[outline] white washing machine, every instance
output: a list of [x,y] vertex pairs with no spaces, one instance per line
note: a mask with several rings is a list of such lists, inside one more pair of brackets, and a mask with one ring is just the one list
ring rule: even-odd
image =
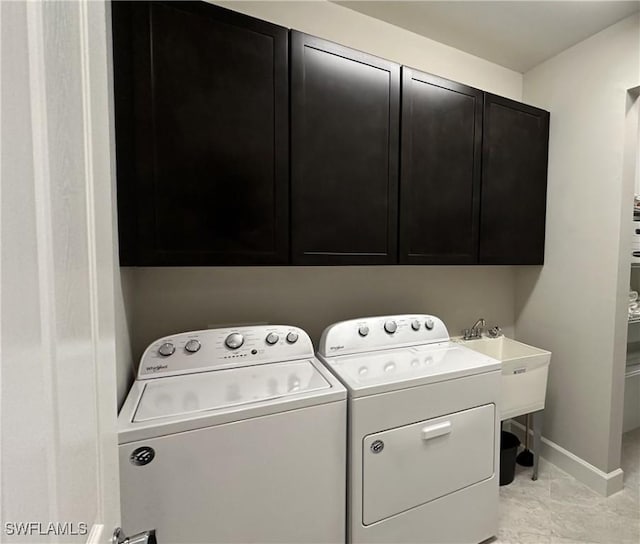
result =
[[258,326],[229,329],[217,329],[178,334],[157,340],[143,353],[138,374],[119,416],[119,449],[123,531],[129,535],[154,528],[160,544],[231,542],[245,543],[282,542],[297,543],[345,542],[346,390],[315,357],[310,337],[301,329],[287,326]]
[[477,543],[496,535],[498,526],[499,423],[500,362],[452,342],[444,323],[436,317],[427,315],[402,315],[359,319],[337,323],[325,329],[320,342],[319,356],[348,389],[348,489],[347,540],[352,543]]

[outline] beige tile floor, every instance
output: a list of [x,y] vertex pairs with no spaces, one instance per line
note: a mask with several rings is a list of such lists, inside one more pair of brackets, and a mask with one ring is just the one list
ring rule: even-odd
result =
[[531,468],[517,467],[516,478],[512,484],[500,488],[500,521],[498,538],[489,542],[498,544],[640,544],[640,429],[623,435],[622,456],[622,465],[625,475],[624,490],[607,498],[596,493],[553,465],[541,459],[538,481],[531,481]]

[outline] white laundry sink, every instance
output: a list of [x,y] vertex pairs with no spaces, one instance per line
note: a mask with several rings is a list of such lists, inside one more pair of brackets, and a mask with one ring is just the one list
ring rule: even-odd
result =
[[502,336],[497,338],[482,338],[471,340],[458,340],[461,344],[473,350],[499,360],[502,364],[501,405],[501,420],[544,409],[549,365],[551,356],[551,352],[516,341],[506,337]]

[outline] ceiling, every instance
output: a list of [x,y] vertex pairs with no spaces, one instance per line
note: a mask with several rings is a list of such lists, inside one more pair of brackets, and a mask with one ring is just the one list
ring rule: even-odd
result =
[[538,1],[363,1],[337,1],[341,5],[408,30],[519,72],[525,72],[547,59],[639,10],[640,1],[558,1],[552,0]]

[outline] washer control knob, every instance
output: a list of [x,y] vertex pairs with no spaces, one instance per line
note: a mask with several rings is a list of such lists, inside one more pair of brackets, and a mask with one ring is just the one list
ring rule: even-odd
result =
[[266,339],[266,343],[270,345],[275,345],[279,340],[279,336],[275,333],[272,332],[267,335]]
[[411,325],[411,326],[414,331],[418,331],[420,328],[420,323],[418,320],[414,320]]
[[175,352],[175,348],[174,344],[170,342],[165,342],[167,343],[164,343],[159,347],[158,352],[161,356],[166,357],[170,356]]
[[201,346],[200,342],[196,339],[192,339],[187,342],[185,346],[185,350],[190,353],[195,353],[200,350]]
[[389,334],[393,334],[395,333],[397,329],[397,325],[395,321],[391,320],[385,322],[384,326],[384,330]]
[[225,344],[228,348],[233,350],[237,349],[243,345],[244,341],[244,337],[239,333],[230,333],[225,340]]
[[427,318],[425,322],[425,326],[427,330],[432,330],[434,327],[434,323],[433,319],[429,318]]
[[298,333],[292,331],[288,333],[286,337],[286,341],[291,344],[292,344],[296,343],[299,337]]
[[369,333],[369,327],[366,325],[361,325],[358,330],[358,334],[362,337],[366,337]]

